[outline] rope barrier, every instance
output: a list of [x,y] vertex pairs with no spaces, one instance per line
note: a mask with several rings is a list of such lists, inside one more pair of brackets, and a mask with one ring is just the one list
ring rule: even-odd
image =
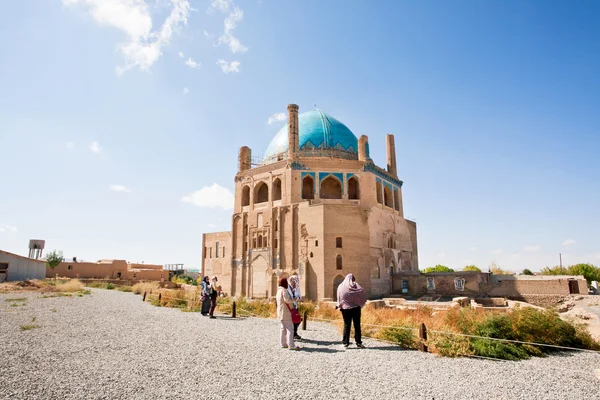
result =
[[[427,333],[435,333],[445,335],[452,335],[478,339],[511,343],[522,344],[545,347],[570,351],[580,351],[595,354],[600,354],[600,351],[596,350],[584,349],[572,347],[540,343],[507,339],[496,338],[452,332],[427,329]],[[420,329],[411,327],[371,324],[361,324],[361,326],[368,327],[372,327],[388,329],[400,329],[412,331],[417,331]],[[316,318],[312,317],[311,320],[319,322],[335,323],[344,321],[341,319],[330,319]],[[237,312],[241,311],[246,313],[251,316],[259,318],[266,318],[255,313],[237,306]],[[166,299],[184,301],[188,302],[194,300],[162,296],[161,299]],[[487,357],[468,355],[463,355],[466,356],[480,358],[487,358]],[[154,296],[158,297],[158,294],[152,293],[146,296]],[[505,361],[506,360],[491,358],[489,359],[501,360]],[[388,342],[392,344],[396,342]]]

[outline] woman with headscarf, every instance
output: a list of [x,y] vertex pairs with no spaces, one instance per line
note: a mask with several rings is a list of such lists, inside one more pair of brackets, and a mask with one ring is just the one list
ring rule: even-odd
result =
[[338,286],[337,295],[338,306],[341,310],[344,322],[343,339],[343,345],[346,349],[350,344],[349,339],[350,337],[351,323],[354,323],[355,338],[357,347],[364,348],[362,343],[360,322],[361,316],[361,308],[366,304],[366,294],[361,286],[355,282],[355,278],[352,274],[348,274],[342,283]]
[[210,303],[209,318],[213,319],[217,318],[213,315],[216,307],[217,300],[218,294],[218,288],[217,283],[218,279],[215,275],[211,280],[212,282],[210,288],[211,288],[210,297]]
[[[294,301],[293,306],[296,309],[298,309],[298,302],[301,298],[300,286],[299,277],[295,274],[289,278],[288,285],[288,292],[293,301]],[[297,333],[300,322],[292,324],[294,325],[294,340],[303,340]]]
[[297,350],[300,348],[294,344],[294,329],[291,312],[291,306],[293,306],[294,302],[288,291],[288,282],[286,278],[281,278],[279,281],[278,290],[276,295],[277,307],[277,315],[280,322],[280,343],[282,348],[288,348],[291,350]]
[[210,294],[211,287],[209,277],[205,276],[200,284],[201,292],[202,303],[201,314],[204,316],[208,315],[210,308],[211,303]]

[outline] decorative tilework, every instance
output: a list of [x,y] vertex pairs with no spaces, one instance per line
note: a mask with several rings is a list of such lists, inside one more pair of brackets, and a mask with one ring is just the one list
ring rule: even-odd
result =
[[294,170],[310,170],[305,165],[297,161],[293,161],[290,165],[291,169]]
[[366,172],[370,172],[383,179],[391,182],[395,184],[400,187],[402,187],[403,183],[402,181],[395,178],[390,175],[384,170],[376,166],[375,164],[371,163],[365,163],[364,167],[364,171]]

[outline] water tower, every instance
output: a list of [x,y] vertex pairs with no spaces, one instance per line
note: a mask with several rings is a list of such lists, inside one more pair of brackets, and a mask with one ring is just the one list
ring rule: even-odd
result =
[[33,239],[29,241],[29,256],[27,257],[34,259],[38,259],[42,257],[42,253],[44,249],[45,245],[45,240],[37,240]]

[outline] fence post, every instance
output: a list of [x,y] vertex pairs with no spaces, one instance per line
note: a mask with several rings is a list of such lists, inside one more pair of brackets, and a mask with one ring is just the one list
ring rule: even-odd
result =
[[236,318],[236,303],[237,302],[233,301],[232,306],[232,318]]
[[159,307],[161,305],[162,293],[159,293],[158,299],[158,303]]
[[427,331],[426,327],[424,323],[421,323],[420,327],[419,328],[419,337],[420,341],[419,346],[420,351],[427,352],[428,352],[428,348],[425,342],[427,339]]
[[306,330],[307,322],[308,313],[307,310],[305,310],[303,315],[302,326],[302,330]]
[[143,302],[145,302],[147,294],[147,292],[144,292],[143,297]]

